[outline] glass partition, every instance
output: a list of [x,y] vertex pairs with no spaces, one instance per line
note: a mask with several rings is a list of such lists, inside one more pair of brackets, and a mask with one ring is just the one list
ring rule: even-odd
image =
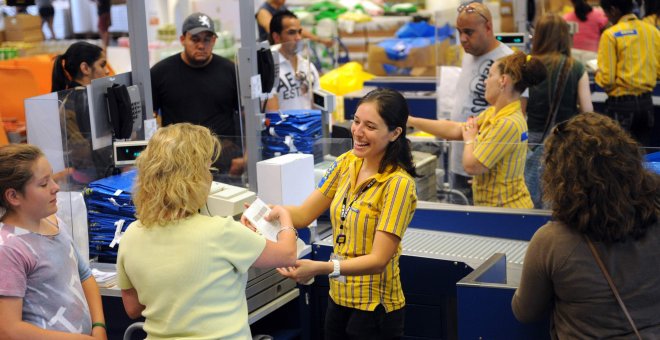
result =
[[87,209],[83,195],[83,190],[88,183],[105,176],[105,172],[112,161],[110,148],[101,148],[95,151],[92,147],[87,97],[87,91],[83,88],[43,95],[25,100],[27,135],[27,142],[37,146],[42,150],[52,167],[54,178],[60,187],[57,197],[58,209],[58,216],[67,228],[83,258],[89,259],[89,238],[87,216]]

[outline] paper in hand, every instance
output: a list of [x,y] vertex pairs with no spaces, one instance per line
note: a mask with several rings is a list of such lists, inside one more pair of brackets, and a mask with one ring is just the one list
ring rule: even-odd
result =
[[277,242],[277,234],[281,228],[278,220],[270,222],[265,220],[264,217],[268,215],[271,210],[261,199],[257,198],[244,212],[243,214],[257,230],[262,235],[273,242]]

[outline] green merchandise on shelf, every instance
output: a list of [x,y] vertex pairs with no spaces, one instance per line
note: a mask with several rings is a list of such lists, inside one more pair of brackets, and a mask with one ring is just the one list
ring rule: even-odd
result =
[[341,10],[346,11],[345,7],[333,1],[321,1],[306,7],[306,11],[313,12],[332,11],[336,11]]
[[397,13],[406,13],[404,14],[416,13],[418,10],[417,6],[413,4],[407,3],[402,3],[400,4],[396,4],[389,7],[386,11],[386,12]]
[[10,47],[6,47],[4,48],[0,48],[0,60],[7,60],[14,59],[18,57],[18,50],[15,48]]
[[306,11],[310,12],[315,13],[315,20],[319,21],[323,19],[330,19],[336,21],[339,15],[348,11],[344,6],[332,1],[322,1],[306,7]]

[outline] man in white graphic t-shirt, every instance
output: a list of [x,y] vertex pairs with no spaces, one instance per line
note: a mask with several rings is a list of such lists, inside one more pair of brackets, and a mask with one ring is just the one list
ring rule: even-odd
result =
[[276,13],[270,21],[270,44],[281,44],[273,48],[279,52],[279,80],[273,88],[273,97],[268,100],[266,107],[267,111],[295,109],[310,109],[312,101],[312,91],[319,88],[319,77],[317,69],[309,59],[301,56],[300,50],[302,35],[302,26],[296,15],[289,11],[282,11]]

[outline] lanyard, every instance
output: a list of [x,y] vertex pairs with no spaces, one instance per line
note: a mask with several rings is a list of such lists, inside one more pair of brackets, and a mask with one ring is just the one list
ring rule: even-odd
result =
[[375,184],[376,180],[372,179],[369,183],[362,187],[362,188],[356,195],[347,207],[347,198],[349,194],[350,190],[350,184],[343,199],[341,211],[340,216],[341,223],[340,224],[340,229],[343,229],[343,225],[349,211],[354,203],[358,198]]

